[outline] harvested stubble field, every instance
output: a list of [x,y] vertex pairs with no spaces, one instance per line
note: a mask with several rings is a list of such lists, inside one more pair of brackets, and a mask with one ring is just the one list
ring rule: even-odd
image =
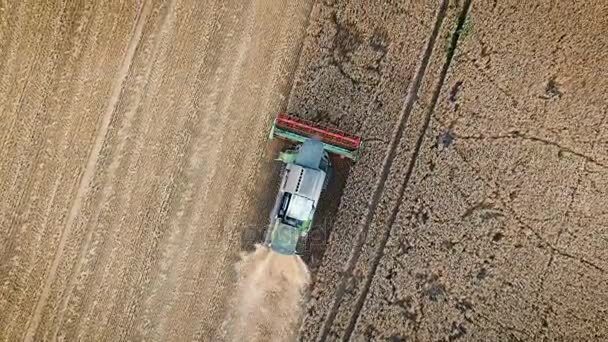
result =
[[218,340],[226,337],[226,317],[236,290],[234,265],[242,248],[253,243],[273,199],[278,168],[270,162],[278,146],[266,144],[267,127],[274,113],[282,109],[365,136],[363,158],[344,173],[345,189],[331,188],[320,220],[327,243],[313,259],[312,283],[299,332],[299,340],[485,341],[492,340],[608,340],[608,105],[604,93],[608,86],[608,3],[600,0],[584,2],[458,1],[362,2],[358,1],[286,2],[280,1],[105,1],[44,3],[31,1],[0,3],[0,193],[0,340]]
[[257,217],[256,195],[264,192],[265,168],[271,158],[265,154],[267,132],[272,113],[278,111],[289,88],[311,7],[306,3],[219,1],[47,1],[2,1],[0,15],[0,124],[2,157],[0,165],[0,340],[175,340],[214,340],[222,324],[235,281],[233,266],[239,255],[244,227]]

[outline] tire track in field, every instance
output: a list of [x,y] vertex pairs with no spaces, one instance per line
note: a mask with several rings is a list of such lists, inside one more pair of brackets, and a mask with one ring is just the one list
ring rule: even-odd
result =
[[[174,217],[175,207],[174,201],[182,196],[183,191],[177,191],[183,185],[177,181],[183,174],[184,165],[192,155],[192,147],[191,138],[200,120],[197,112],[191,109],[191,102],[198,97],[191,96],[197,87],[197,82],[188,81],[168,88],[177,90],[182,85],[191,85],[185,90],[179,90],[180,97],[178,102],[181,107],[170,111],[181,112],[191,112],[186,116],[179,116],[178,123],[168,131],[170,124],[166,122],[154,125],[155,132],[153,136],[167,135],[164,141],[172,141],[167,145],[176,146],[175,151],[181,151],[176,159],[168,164],[180,166],[173,167],[171,173],[165,177],[168,181],[158,185],[164,189],[160,191],[163,197],[159,204],[148,203],[142,206],[146,208],[158,208],[157,212],[148,217],[150,225],[141,227],[141,223],[135,222],[126,224],[126,226],[140,226],[137,232],[137,238],[131,239],[138,246],[146,246],[139,251],[134,253],[133,258],[142,261],[135,264],[147,265],[151,266],[142,268],[141,273],[136,270],[129,270],[124,274],[141,274],[130,288],[131,290],[141,288],[149,289],[152,283],[153,292],[152,296],[142,293],[119,294],[121,299],[114,301],[120,303],[128,302],[125,306],[131,314],[127,318],[127,322],[122,321],[114,322],[119,328],[118,333],[122,339],[128,338],[128,334],[138,334],[146,335],[145,329],[135,328],[144,310],[144,321],[150,322],[149,313],[161,310],[149,310],[150,298],[155,295],[159,280],[164,278],[163,269],[159,264],[163,262],[163,258],[159,259],[158,255],[163,253],[165,244],[176,229],[166,229],[169,216]],[[162,291],[169,303],[175,294],[171,286]],[[206,59],[199,56],[196,60],[201,60],[192,70],[200,70],[205,64]],[[145,234],[152,232],[156,237],[151,244],[146,244]],[[153,175],[161,172],[162,165],[156,164],[142,169],[155,169]],[[176,24],[176,30],[189,23],[188,19]],[[143,108],[160,108],[158,103],[151,106],[146,106]],[[114,307],[112,317],[117,317],[119,313]],[[161,320],[156,326],[165,325],[167,320]],[[207,55],[208,48],[198,49],[203,51],[203,56]],[[103,339],[116,339],[105,334]],[[181,137],[174,143],[171,139],[177,136]],[[193,34],[187,30],[181,36]],[[179,56],[184,56],[178,51],[172,51]],[[158,335],[152,339],[162,339]],[[181,132],[189,132],[182,136]],[[165,43],[172,40],[164,40]],[[169,56],[175,55],[170,52]],[[171,271],[176,270],[175,266]]]
[[[50,139],[61,134],[61,130],[49,124],[45,114],[55,112],[54,108],[63,106],[58,99],[49,95],[61,90],[77,90],[78,95],[81,89],[68,83],[80,69],[71,70],[70,65],[80,65],[88,43],[86,39],[90,28],[93,11],[85,11],[69,26],[64,16],[71,18],[66,7],[62,5],[57,22],[46,23],[45,27],[51,27],[50,51],[67,51],[71,52],[68,58],[53,61],[47,57],[46,67],[41,70],[49,70],[49,76],[41,81],[48,84],[40,89],[53,89],[41,95],[36,93],[42,101],[29,112],[34,113],[32,122],[42,121],[37,125],[33,125],[29,138],[29,144],[35,147],[27,166],[20,165],[18,171],[14,171],[15,179],[20,176],[25,180],[18,194],[16,203],[13,207],[14,212],[8,225],[9,231],[2,234],[8,237],[0,260],[13,260],[19,258],[26,258],[30,266],[20,271],[17,263],[5,274],[6,280],[3,291],[9,292],[6,284],[22,283],[25,279],[29,279],[38,264],[32,261],[38,258],[41,243],[49,217],[40,215],[39,211],[33,209],[40,201],[37,193],[51,193],[45,211],[50,214],[50,208],[54,205],[58,187],[58,181],[48,189],[44,183],[44,169],[40,166],[57,162],[44,150],[44,139]],[[3,331],[7,336],[11,335],[15,323],[21,319],[27,319],[25,311],[17,310],[15,314],[6,314],[11,320]],[[11,305],[4,308],[10,313],[22,306],[27,291],[19,291]],[[14,237],[15,234],[23,235],[27,232],[34,232],[34,239],[25,239]],[[64,120],[69,121],[66,132],[71,131],[75,118],[67,116]],[[27,72],[28,83],[32,73],[31,68]],[[65,146],[65,132],[60,144]],[[35,64],[42,57],[34,58]],[[13,187],[17,187],[17,181],[13,181]],[[46,50],[39,47],[37,51]],[[22,250],[25,245],[27,253]]]
[[[158,71],[159,59],[168,56],[167,45],[160,47],[160,42],[166,39],[174,1],[167,4],[158,3],[159,9],[154,8],[147,21],[152,26],[145,25],[143,38],[133,65],[129,80],[125,85],[117,111],[123,116],[121,126],[110,145],[116,145],[115,151],[111,152],[110,162],[104,174],[100,197],[88,222],[91,227],[86,232],[77,263],[73,268],[60,311],[61,316],[73,311],[69,307],[75,305],[87,313],[72,317],[62,318],[56,326],[56,335],[61,328],[70,333],[68,337],[78,335],[78,339],[83,338],[77,334],[88,326],[81,327],[82,321],[90,321],[92,316],[99,320],[101,313],[96,316],[92,313],[98,306],[106,309],[103,313],[109,317],[103,316],[106,325],[117,327],[125,321],[107,323],[107,319],[117,319],[116,305],[124,301],[114,300],[115,295],[123,296],[124,292],[105,294],[102,287],[91,289],[95,294],[78,294],[78,283],[109,284],[120,275],[139,274],[128,270],[129,266],[137,267],[143,264],[134,260],[128,265],[117,263],[112,247],[116,247],[116,241],[124,241],[124,223],[137,216],[127,214],[136,212],[135,204],[140,196],[134,196],[135,191],[141,188],[141,182],[145,183],[147,178],[143,177],[137,182],[125,182],[130,176],[123,177],[120,173],[124,171],[131,176],[142,162],[142,152],[152,124],[159,125],[154,119],[154,112],[145,108],[155,108],[149,104],[159,98],[151,94],[158,94],[159,83],[151,80]],[[140,246],[141,239],[128,239],[129,243]],[[106,229],[99,229],[103,222],[109,222]],[[117,214],[107,217],[108,208]],[[149,29],[153,38],[146,43]],[[91,299],[104,298],[101,304]],[[160,126],[166,127],[167,115]],[[132,228],[141,222],[125,225]],[[127,245],[121,245],[126,251],[130,251]],[[143,65],[142,71],[138,73],[139,65]],[[100,252],[91,253],[99,248]],[[70,326],[63,325],[70,321]],[[70,299],[76,295],[75,301]],[[93,279],[87,279],[91,274]],[[105,305],[108,300],[111,304]]]
[[[144,118],[136,117],[142,98],[138,97],[135,101],[131,101],[126,111],[124,122],[117,134],[118,141],[115,155],[110,164],[102,188],[102,194],[92,217],[79,253],[76,263],[72,268],[60,306],[53,336],[53,340],[57,339],[58,332],[63,326],[65,313],[72,297],[74,288],[87,258],[93,238],[94,232],[105,204],[114,193],[114,182],[116,178],[116,174],[122,163],[128,163],[133,157],[137,158],[141,151],[141,141],[145,136],[151,120],[151,112],[147,111],[143,113]],[[167,14],[160,23],[161,30],[152,44],[148,63],[141,79],[145,83],[143,94],[148,94],[150,74],[156,63],[159,53],[157,54],[159,43],[162,37],[163,28],[167,20]],[[131,131],[136,129],[140,132],[134,142],[135,147],[125,160],[120,159],[125,150],[129,150],[127,141]],[[118,225],[112,224],[104,234],[110,236],[114,233]],[[96,262],[100,262],[102,257],[109,254],[106,246]],[[131,203],[132,190],[127,192],[125,203]],[[127,210],[130,206],[124,205],[123,210]],[[145,123],[139,122],[147,119]],[[117,103],[116,108],[121,106]]]
[[[409,162],[404,181],[399,184],[398,197],[392,209],[388,220],[384,227],[384,234],[377,249],[370,270],[366,276],[363,289],[359,295],[357,300],[356,305],[343,337],[343,341],[348,341],[351,337],[364,304],[372,282],[383,255],[384,250],[388,241],[398,213],[404,198],[406,188],[409,183],[415,165],[419,155],[426,131],[427,131],[450,66],[457,47],[459,38],[471,6],[472,0],[465,0],[455,28],[451,35],[451,39],[445,62],[442,67],[437,84],[433,93],[432,98],[424,119],[424,123],[417,140],[412,157]],[[434,31],[435,38],[437,35],[438,31]]]
[[97,162],[101,150],[112,118],[119,100],[123,85],[128,75],[137,48],[141,39],[143,27],[151,5],[146,1],[138,13],[131,40],[128,45],[126,55],[121,68],[117,76],[116,82],[113,87],[112,93],[105,111],[102,116],[100,125],[83,174],[81,178],[79,187],[72,204],[67,218],[65,227],[61,233],[59,243],[49,271],[46,276],[42,292],[36,303],[33,316],[28,326],[25,341],[32,341],[40,323],[42,315],[42,312],[50,294],[51,287],[54,282],[59,264],[72,227],[81,210],[84,198],[89,192],[94,175]]
[[368,205],[364,220],[359,225],[357,231],[359,232],[354,246],[334,295],[334,300],[330,309],[322,325],[320,334],[317,340],[322,341],[326,340],[340,307],[346,288],[348,280],[356,265],[373,218],[380,201],[381,196],[384,191],[387,179],[394,160],[397,154],[397,147],[402,139],[406,123],[418,98],[418,94],[429,63],[431,55],[441,28],[447,10],[448,0],[442,0],[438,9],[432,33],[426,45],[416,74],[405,98],[405,103],[398,120],[395,128],[384,160],[382,166],[380,176],[373,191],[372,198]]
[[[43,149],[39,149],[35,155],[31,164],[32,170],[29,174],[32,181],[28,181],[28,186],[23,189],[20,201],[15,208],[27,207],[26,211],[21,215],[28,218],[29,227],[36,227],[34,240],[28,248],[32,259],[36,259],[39,252],[43,250],[40,246],[51,214],[51,209],[54,205],[61,178],[57,179],[52,187],[45,214],[36,216],[32,211],[35,201],[36,192],[47,193],[44,184],[44,177],[38,177],[38,173],[45,171],[35,166],[54,162],[51,158],[45,154]],[[73,60],[62,61],[68,71],[61,73],[62,68],[58,68],[54,74],[59,75],[52,93],[56,93],[60,89],[71,79],[76,77],[82,70],[78,68],[74,71],[69,70],[69,65],[79,65],[82,69],[86,50],[91,42],[86,40],[95,19],[94,11],[92,10],[83,14],[79,21],[85,30],[70,33],[70,38],[75,40],[65,45],[71,49],[78,49],[70,55]],[[67,117],[68,123],[59,143],[64,149],[68,144],[70,133],[83,121],[73,117]],[[54,112],[56,107],[62,107],[62,103],[54,102],[55,98],[47,97],[41,106],[50,112]],[[73,99],[79,98],[85,88],[81,77],[75,85],[68,85],[66,89],[75,90]],[[58,135],[62,132],[51,129],[47,135],[47,126],[39,133],[40,139],[53,139],[48,137]],[[25,272],[21,273],[22,279],[30,279],[37,264],[32,263]],[[18,243],[19,239],[11,237],[5,252],[9,254],[12,250],[12,244]],[[71,113],[77,101],[75,100],[69,103],[67,113]],[[17,306],[22,305],[24,293],[17,300]],[[27,206],[20,203],[24,198],[31,202]],[[45,145],[41,141],[33,146],[41,146]],[[62,163],[61,170],[65,169],[67,163]],[[12,331],[7,329],[7,335],[11,335]],[[65,171],[58,174],[64,175]],[[36,220],[41,218],[41,222]]]

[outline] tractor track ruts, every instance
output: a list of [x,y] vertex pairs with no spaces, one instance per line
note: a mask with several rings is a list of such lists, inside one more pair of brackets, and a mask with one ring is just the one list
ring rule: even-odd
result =
[[435,108],[443,87],[453,58],[457,47],[461,32],[468,15],[472,0],[465,0],[461,11],[458,18],[456,27],[452,33],[449,48],[446,55],[446,59],[440,72],[438,81],[433,93],[429,107],[424,118],[424,122],[416,143],[413,154],[409,162],[404,181],[400,183],[397,199],[392,209],[388,220],[384,227],[384,234],[376,251],[370,270],[366,276],[365,282],[362,290],[357,299],[355,307],[344,334],[343,339],[345,341],[349,340],[355,328],[357,321],[366,299],[373,279],[377,269],[384,254],[384,250],[389,239],[400,208],[404,198],[406,188],[410,180],[424,140],[425,134],[429,127]]
[[[137,160],[142,148],[142,140],[150,126],[151,113],[140,113],[138,109],[141,105],[142,99],[138,99],[132,106],[137,109],[131,111],[127,110],[124,116],[124,122],[116,129],[118,142],[116,152],[111,153],[108,157],[109,161],[107,172],[100,191],[100,199],[93,211],[91,222],[97,223],[102,215],[104,205],[115,193],[115,187],[120,178],[117,174],[121,165],[131,163],[132,158]],[[77,280],[81,273],[87,258],[91,245],[94,241],[95,225],[91,225],[85,235],[76,263],[73,267],[67,281],[57,318],[58,322],[52,336],[56,340],[60,329],[66,321],[64,317],[73,295]],[[160,54],[159,47],[163,29],[167,22],[168,14],[172,12],[171,6],[174,6],[174,1],[170,1],[163,15],[163,19],[158,26],[159,33],[153,43],[148,56],[149,61],[143,75],[144,94],[150,94],[150,76]],[[100,265],[104,257],[110,255],[105,240],[101,245],[101,253],[97,261]],[[134,133],[137,138],[130,143],[136,148],[129,148],[129,136],[135,128],[140,128],[141,132]],[[132,190],[124,191],[124,195],[127,199],[125,203],[131,203]],[[115,234],[115,227],[111,226],[104,233],[110,236]],[[124,105],[120,99],[115,107],[120,111]],[[122,95],[126,90],[123,83]],[[127,210],[128,206],[124,206],[122,211]],[[138,59],[136,54],[133,59]],[[116,114],[112,120],[116,120]],[[145,33],[145,22],[143,30]],[[109,137],[105,136],[107,142]]]
[[136,50],[139,45],[140,40],[150,5],[149,2],[145,2],[139,11],[133,30],[133,34],[130,42],[127,48],[127,54],[119,71],[116,82],[113,87],[112,93],[105,111],[102,116],[94,143],[89,153],[88,160],[79,182],[79,187],[70,207],[70,210],[63,230],[60,235],[59,243],[51,264],[51,267],[45,278],[42,291],[35,305],[33,315],[26,329],[25,340],[33,340],[41,320],[43,311],[51,291],[51,287],[55,280],[60,261],[72,227],[74,224],[83,204],[84,198],[89,191],[92,183],[98,159],[117,105],[122,91],[122,87],[127,77],[133,61]]
[[[192,155],[200,152],[196,147],[200,145],[202,127],[206,127],[205,120],[208,118],[201,115],[198,102],[206,97],[201,95],[205,87],[201,87],[201,80],[206,79],[211,72],[217,68],[219,62],[218,55],[207,53],[210,41],[221,44],[215,34],[218,29],[219,19],[210,24],[210,32],[205,41],[203,57],[199,57],[200,63],[194,68],[196,72],[191,85],[185,93],[190,94],[195,93],[201,96],[189,96],[191,104],[198,110],[191,110],[190,115],[179,123],[177,127],[182,127],[187,133],[179,140],[180,151],[185,151],[184,156],[179,162],[179,167],[169,176],[171,180],[162,192],[166,194],[160,204],[158,213],[152,221],[156,223],[150,227],[159,238],[154,245],[147,248],[143,260],[152,260],[150,263],[155,270],[145,270],[145,277],[138,279],[137,286],[148,287],[151,282],[158,283],[159,260],[154,259],[155,251],[163,249],[172,255],[171,259],[180,259],[170,271],[170,279],[178,278],[183,268],[178,266],[188,263],[184,260],[189,254],[178,254],[183,249],[170,249],[170,243],[166,240],[172,238],[164,235],[173,233],[163,232],[159,227],[175,223],[176,227],[186,227],[181,230],[176,228],[171,230],[179,230],[179,236],[178,241],[192,241],[192,237],[188,238],[182,238],[192,234],[195,230],[192,225],[194,208],[207,194],[200,185],[196,185],[196,192],[190,188],[195,186],[189,183],[195,168],[192,161]],[[161,309],[154,313],[162,317],[165,311],[174,308],[173,302],[179,291],[170,291],[172,283],[160,283],[161,287],[166,290],[160,292],[169,293],[160,305]],[[135,314],[129,317],[129,322],[123,325],[119,333],[124,340],[136,323]],[[160,322],[155,328],[154,333],[158,340],[165,335],[165,327],[167,323],[166,319]],[[142,307],[150,304],[138,304],[138,300],[131,299],[129,305],[131,312],[138,312]],[[187,199],[178,210],[174,201],[182,196]],[[184,210],[186,214],[180,217],[175,212]],[[138,240],[143,241],[143,231],[140,230]],[[224,45],[220,45],[217,51],[222,51]]]
[[[95,21],[98,20],[93,10],[90,14],[91,14],[90,22],[87,26],[87,33],[91,30],[95,31],[100,23]],[[72,118],[66,132],[78,131],[83,122]],[[80,77],[78,81],[78,86],[74,87],[76,90],[74,98],[79,98],[84,88],[83,80]],[[59,181],[56,182],[49,203],[49,210],[54,203],[59,185]],[[88,47],[84,45],[75,65],[82,65],[82,61],[85,57],[85,51]],[[70,144],[70,140],[71,136],[69,134],[65,134],[61,140],[60,147],[61,145],[64,149],[67,144]],[[67,164],[63,163],[60,174],[65,174],[65,169]],[[69,107],[71,112],[76,103],[72,103]],[[47,227],[47,221],[42,226],[44,231]],[[79,42],[78,44],[73,44],[77,47],[83,44]],[[48,222],[49,214],[44,216]],[[82,71],[79,70],[74,73],[78,74]],[[88,42],[85,44],[89,44],[92,42]],[[68,75],[63,77],[69,77]],[[38,250],[39,246],[36,247]]]
[[[442,0],[440,4],[436,15],[432,33],[424,49],[417,71],[406,96],[404,105],[396,125],[383,162],[379,179],[376,184],[372,194],[372,198],[367,208],[364,221],[358,225],[356,241],[334,295],[334,299],[330,309],[323,323],[317,340],[322,342],[326,340],[337,314],[345,292],[348,280],[352,275],[360,254],[373,218],[379,203],[394,160],[397,155],[397,147],[402,139],[406,124],[417,100],[419,91],[422,85],[422,81],[426,73],[436,41],[439,35],[442,24],[446,14],[449,0]],[[372,278],[376,268],[374,267],[367,277]],[[358,317],[360,309],[353,313],[353,317]],[[415,151],[411,165],[417,156],[417,151]],[[419,142],[424,134],[424,130],[419,139]],[[385,235],[390,235],[389,229]],[[344,336],[350,336],[351,331]],[[380,250],[380,255],[384,246]]]

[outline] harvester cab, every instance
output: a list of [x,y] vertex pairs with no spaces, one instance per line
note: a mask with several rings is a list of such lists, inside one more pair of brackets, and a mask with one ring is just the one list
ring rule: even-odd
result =
[[270,138],[280,138],[298,144],[294,147],[281,152],[278,159],[285,164],[279,191],[276,198],[275,205],[270,216],[270,225],[265,238],[265,244],[278,253],[289,255],[302,254],[302,248],[311,229],[316,208],[322,192],[330,181],[331,169],[331,161],[329,154],[335,154],[352,160],[356,160],[361,147],[361,138],[336,129],[322,126],[286,113],[279,113],[273,123],[270,134]]

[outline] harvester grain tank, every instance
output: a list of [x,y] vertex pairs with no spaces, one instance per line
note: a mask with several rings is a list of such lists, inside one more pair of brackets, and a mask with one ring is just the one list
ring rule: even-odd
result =
[[302,254],[301,247],[312,227],[314,217],[321,194],[331,180],[332,168],[330,154],[336,155],[356,161],[362,145],[361,138],[334,128],[323,126],[286,113],[279,113],[273,123],[270,134],[270,138],[281,138],[297,144],[295,147],[281,152],[278,158],[284,165],[279,191],[276,198],[275,205],[270,216],[270,225],[265,238],[265,244],[278,253],[289,255]]

